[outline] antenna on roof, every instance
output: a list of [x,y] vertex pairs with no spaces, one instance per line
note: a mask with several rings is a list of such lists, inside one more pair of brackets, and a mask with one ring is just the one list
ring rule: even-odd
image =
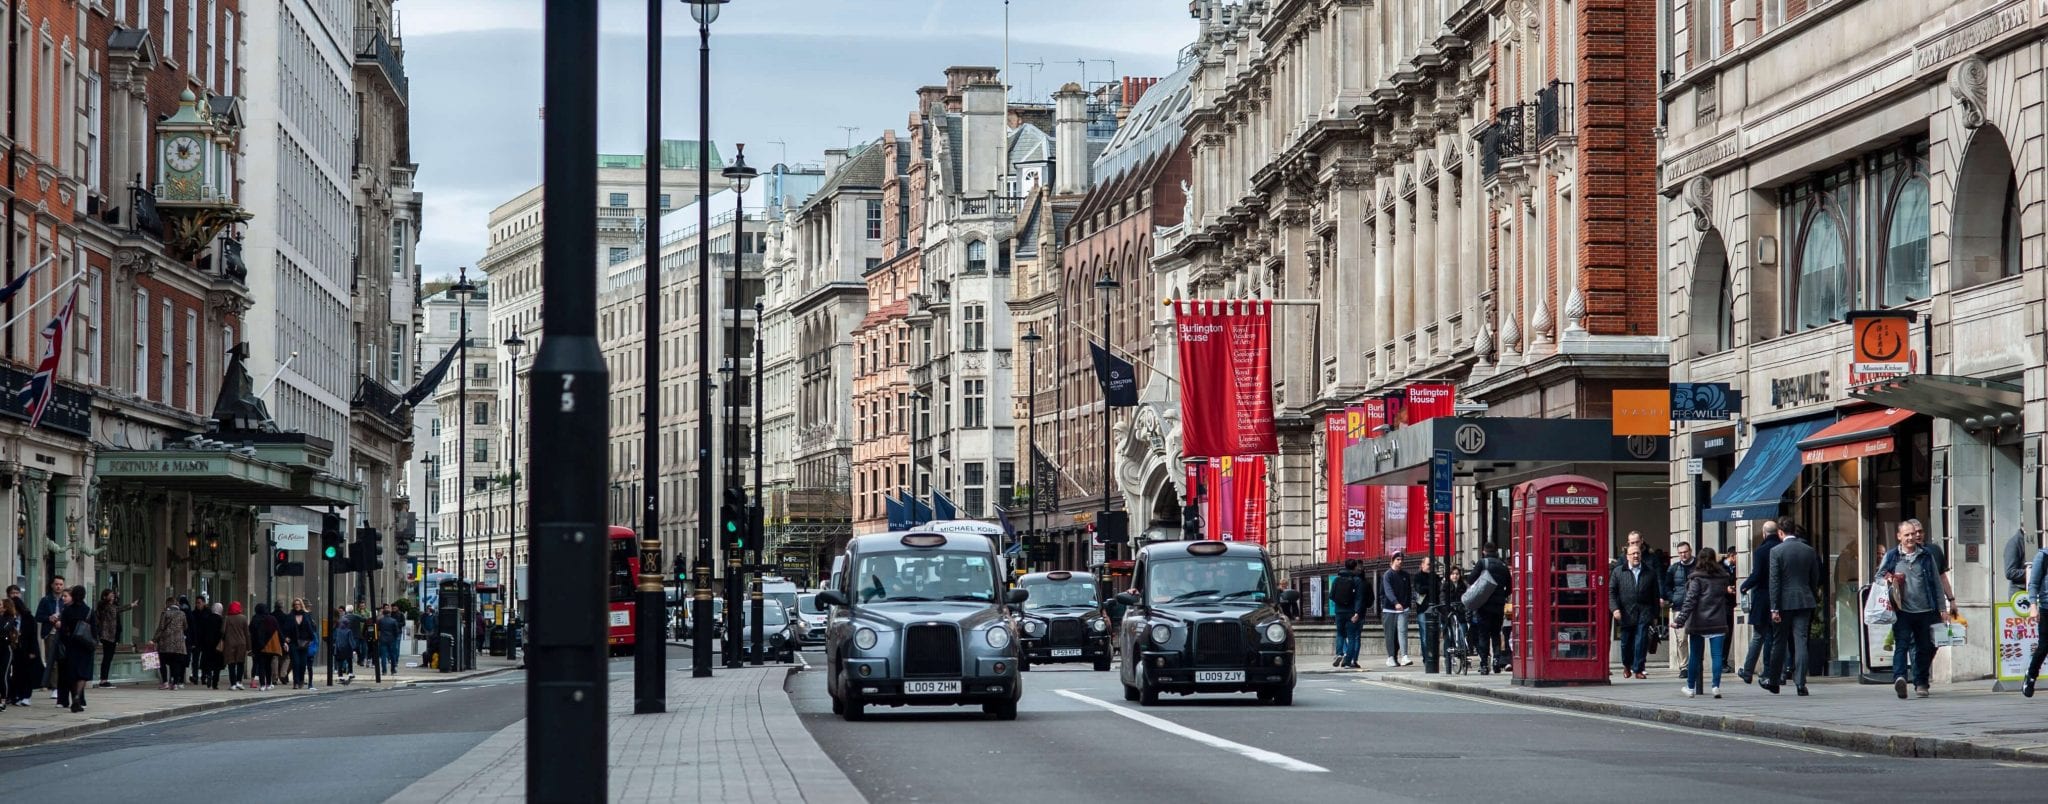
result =
[[779,139],[767,141],[770,143],[778,145],[780,149],[780,156],[779,163],[787,163],[787,142]]
[[846,132],[846,148],[850,150],[852,137],[854,133],[859,131],[861,127],[855,126],[839,126],[842,130]]
[[1027,99],[1036,99],[1035,80],[1037,73],[1044,68],[1045,63],[1042,59],[1030,62],[1019,61],[1012,64],[1027,67],[1027,78],[1028,84]]

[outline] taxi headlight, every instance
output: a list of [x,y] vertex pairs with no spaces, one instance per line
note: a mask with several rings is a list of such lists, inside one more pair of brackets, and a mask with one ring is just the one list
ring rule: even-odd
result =
[[875,647],[878,642],[878,634],[872,629],[863,627],[856,631],[854,642],[857,648],[861,650],[869,650]]
[[1149,635],[1152,641],[1155,645],[1163,646],[1167,644],[1171,638],[1172,634],[1172,630],[1169,626],[1162,624],[1156,624],[1151,626]]
[[1035,637],[1040,635],[1044,629],[1044,624],[1040,621],[1032,619],[1027,619],[1022,622],[1022,629],[1027,636]]
[[1012,643],[1012,637],[1008,629],[999,626],[988,629],[985,633],[985,639],[989,647],[997,649],[1007,648]]
[[1109,627],[1107,619],[1098,618],[1090,621],[1090,629],[1097,634],[1106,633]]
[[1268,624],[1263,630],[1263,635],[1266,642],[1273,643],[1281,643],[1285,641],[1287,634],[1287,630],[1284,624],[1276,621]]

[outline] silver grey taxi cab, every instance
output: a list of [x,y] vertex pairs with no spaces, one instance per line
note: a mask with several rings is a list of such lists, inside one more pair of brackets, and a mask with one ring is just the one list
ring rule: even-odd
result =
[[819,592],[817,603],[844,611],[829,623],[826,636],[827,685],[834,713],[850,721],[863,719],[868,706],[978,705],[999,720],[1014,720],[1021,695],[1018,644],[1006,604],[1022,604],[1029,596],[1023,589],[1004,591],[993,543],[982,535],[915,532],[862,535],[849,542],[837,587]]

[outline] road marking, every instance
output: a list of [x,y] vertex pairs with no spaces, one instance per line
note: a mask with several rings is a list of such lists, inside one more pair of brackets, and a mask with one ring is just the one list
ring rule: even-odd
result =
[[1699,728],[1670,725],[1639,719],[1512,702],[1492,697],[1421,688],[1367,679],[1356,679],[1357,683],[1406,692],[1429,694],[1547,714],[1563,715],[1691,735],[1700,735],[1770,747],[1785,748],[1834,757],[1862,757],[1863,755],[1851,752],[1843,752],[1805,744]]
[[1241,755],[1254,760],[1290,771],[1315,773],[1328,772],[1326,768],[1273,752],[1232,741],[1174,723],[1170,721],[1136,711],[1068,689],[1058,689],[1057,694],[1089,704],[1150,727],[1206,745]]
[[439,690],[434,690],[429,694],[443,694],[451,690],[445,689],[437,689]]
[[1333,688],[1325,688],[1324,687],[1325,691],[1337,694],[1344,694],[1344,690]]

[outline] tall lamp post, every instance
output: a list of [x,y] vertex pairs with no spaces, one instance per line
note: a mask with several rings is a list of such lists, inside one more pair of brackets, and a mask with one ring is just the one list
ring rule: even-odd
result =
[[517,488],[523,472],[519,456],[518,425],[519,421],[518,388],[519,360],[527,344],[515,322],[512,334],[501,343],[510,357],[510,369],[507,378],[510,388],[510,405],[508,412],[510,439],[508,458],[511,468],[509,476],[507,527],[510,559],[506,565],[507,585],[507,660],[516,660],[515,622],[518,607],[517,586],[517,568],[520,549],[520,532],[518,526]]
[[[1112,460],[1112,410],[1109,397],[1109,388],[1105,385],[1103,389],[1103,406],[1101,454],[1102,512],[1099,519],[1111,512]],[[1104,355],[1111,355],[1111,301],[1120,284],[1113,275],[1105,271],[1093,285],[1102,299],[1101,322],[1101,335]],[[1124,536],[1129,539],[1128,524]],[[1106,544],[1106,552],[1112,548]]]
[[[733,225],[733,267],[725,302],[732,308],[732,321],[727,340],[729,360],[726,394],[728,401],[727,434],[724,451],[727,465],[726,487],[736,492],[735,496],[745,499],[738,439],[740,428],[740,335],[744,242],[744,195],[759,172],[745,163],[743,144],[736,144],[735,159],[721,172],[735,191],[735,215]],[[744,550],[735,550],[726,556],[726,604],[728,612],[741,613]],[[727,641],[725,647],[725,664],[729,667],[743,666],[741,620],[733,615],[727,619]],[[700,230],[700,253],[708,249],[709,228]]]
[[466,471],[469,458],[463,453],[470,447],[466,434],[466,424],[470,416],[467,388],[470,371],[467,351],[470,343],[468,304],[477,291],[476,285],[467,279],[465,266],[459,269],[458,282],[449,289],[459,302],[458,410],[457,471],[458,475],[456,489],[458,500],[457,533],[457,577],[470,594],[455,624],[458,645],[456,669],[469,667],[472,626],[468,614],[474,607],[473,586],[467,573],[466,532],[466,506],[467,500]]
[[698,24],[700,39],[700,68],[698,234],[697,321],[701,323],[697,346],[698,382],[697,409],[697,534],[694,566],[692,570],[693,590],[692,610],[693,678],[712,676],[712,591],[710,586],[715,504],[712,490],[711,357],[707,324],[713,320],[709,304],[711,276],[708,242],[703,242],[710,231],[709,184],[709,164],[702,152],[709,147],[710,28],[726,0],[694,0],[690,3],[692,19]]
[[[1030,490],[1027,502],[1027,537],[1034,540],[1039,538],[1036,534],[1036,515],[1038,507],[1040,489],[1036,487],[1039,479],[1037,475],[1035,435],[1037,391],[1036,355],[1042,338],[1032,326],[1019,339],[1025,346],[1027,353],[1027,418],[1026,427],[1027,455],[1023,456],[1031,482],[1028,486]],[[1028,550],[1024,553],[1027,564],[1031,560]]]
[[662,637],[663,625],[653,613],[666,610],[659,564],[659,461],[661,302],[658,204],[661,185],[661,78],[663,30],[662,0],[647,0],[644,195],[643,300],[643,364],[644,386],[642,404],[643,454],[642,525],[639,533],[640,569],[636,583],[634,630],[634,710],[635,714],[665,712],[666,696],[666,644]]
[[763,400],[762,378],[764,346],[761,330],[765,307],[758,297],[754,304],[756,330],[754,358],[753,395],[754,425],[751,438],[753,457],[753,489],[748,526],[751,537],[751,559],[756,568],[751,598],[752,618],[752,642],[751,665],[763,665],[766,649],[764,638],[764,606],[762,570],[765,547],[764,520],[762,433]]

